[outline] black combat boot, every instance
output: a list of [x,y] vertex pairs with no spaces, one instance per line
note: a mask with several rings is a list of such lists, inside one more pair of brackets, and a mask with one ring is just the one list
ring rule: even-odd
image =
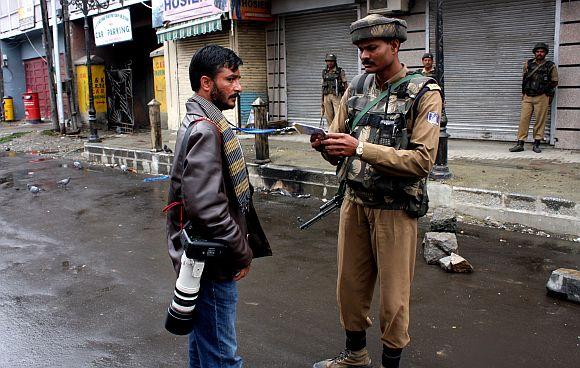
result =
[[524,141],[522,140],[518,140],[515,146],[509,149],[510,152],[520,152],[524,151]]
[[390,348],[385,345],[383,345],[382,362],[382,368],[398,368],[402,352],[403,349],[396,349]]
[[541,153],[540,144],[540,140],[535,140],[533,144],[533,151],[536,153]]

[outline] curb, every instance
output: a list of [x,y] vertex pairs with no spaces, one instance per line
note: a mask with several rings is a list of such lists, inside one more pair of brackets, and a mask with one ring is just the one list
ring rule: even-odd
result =
[[[509,193],[475,188],[455,187],[445,184],[429,181],[428,186],[431,209],[443,206],[454,208],[459,213],[481,219],[490,218],[497,221],[519,224],[548,232],[580,236],[580,204],[563,198],[535,196],[517,193]],[[291,193],[307,193],[319,198],[328,199],[334,195],[338,187],[338,182],[334,172],[325,171],[269,164],[262,165],[247,162],[250,180],[253,186],[269,188],[279,180]],[[151,174],[169,174],[173,160],[173,154],[162,152],[152,152],[148,150],[108,147],[101,144],[85,143],[85,151],[83,155],[88,161],[103,164],[124,164],[140,173]]]

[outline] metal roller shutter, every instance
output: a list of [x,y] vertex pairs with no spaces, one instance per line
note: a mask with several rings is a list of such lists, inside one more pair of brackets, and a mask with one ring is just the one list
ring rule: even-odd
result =
[[[190,83],[189,76],[189,65],[192,57],[196,50],[208,44],[216,44],[225,47],[231,48],[229,34],[227,31],[222,33],[214,33],[178,40],[176,45],[177,61],[178,66],[177,71],[179,103],[179,115],[181,119],[185,114],[185,103],[193,94]],[[235,123],[236,108],[224,111],[224,115],[230,122]]]
[[237,43],[238,53],[244,63],[241,69],[241,73],[242,77],[241,82],[243,89],[240,98],[240,102],[241,122],[243,126],[246,123],[251,109],[251,105],[259,96],[266,102],[268,98],[267,87],[266,54],[266,39],[265,24],[261,22],[240,22],[237,26]]
[[[536,42],[546,42],[553,48],[555,21],[555,0],[525,0],[521,1],[507,0],[480,1],[476,0],[449,0],[445,2],[444,17],[445,86],[447,101],[447,112],[449,120],[448,130],[454,138],[506,140],[514,140],[519,123],[521,106],[521,82],[523,62],[533,56],[531,50]],[[432,33],[435,28],[434,16],[437,9],[431,1]],[[545,132],[549,134],[549,120]],[[547,57],[552,59],[552,49]]]
[[350,41],[349,28],[350,24],[356,20],[356,11],[351,9],[337,11],[285,17],[287,93],[288,118],[290,122],[300,122],[314,124],[318,124],[320,120],[321,88],[322,71],[325,66],[324,58],[326,53],[336,53],[338,60],[338,65],[343,68],[349,81],[358,73],[358,58],[357,51]]

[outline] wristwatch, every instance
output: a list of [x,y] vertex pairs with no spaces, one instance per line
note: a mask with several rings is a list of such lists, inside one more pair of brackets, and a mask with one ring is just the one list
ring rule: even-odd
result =
[[355,155],[360,158],[363,154],[363,146],[364,142],[363,141],[359,141],[357,148],[356,147]]

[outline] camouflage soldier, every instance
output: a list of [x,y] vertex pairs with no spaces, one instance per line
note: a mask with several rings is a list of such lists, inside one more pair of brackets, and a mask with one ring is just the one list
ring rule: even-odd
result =
[[327,54],[325,58],[327,66],[322,73],[322,96],[321,115],[324,115],[329,125],[331,124],[339,105],[342,96],[347,88],[348,84],[344,70],[337,66],[337,57],[333,54]]
[[422,56],[422,60],[423,68],[420,72],[422,75],[436,79],[435,68],[434,70],[433,63],[433,54],[429,52],[427,52]]
[[545,59],[549,51],[548,45],[544,43],[537,43],[533,49],[534,56],[536,57],[525,62],[523,70],[522,87],[522,100],[521,117],[517,137],[517,142],[515,146],[510,148],[510,152],[520,152],[524,150],[524,142],[528,135],[528,131],[532,113],[535,112],[536,120],[533,131],[534,140],[533,147],[533,151],[537,153],[541,153],[540,144],[544,137],[544,132],[548,109],[552,101],[558,81],[557,66],[551,61]]
[[414,269],[417,239],[417,218],[426,212],[427,206],[425,183],[436,157],[442,106],[441,90],[434,79],[410,72],[398,59],[400,44],[407,39],[407,25],[405,21],[373,14],[351,24],[350,29],[353,43],[357,46],[366,72],[354,78],[343,97],[337,114],[326,137],[313,140],[312,147],[322,152],[323,157],[333,164],[342,162],[338,177],[348,185],[340,214],[338,242],[338,266],[337,297],[341,323],[346,332],[346,349],[334,358],[315,363],[314,368],[370,367],[371,361],[366,346],[366,329],[371,326],[369,312],[377,275],[380,289],[380,308],[379,315],[382,349],[382,368],[398,367],[402,349],[411,341],[408,333],[410,292]]

